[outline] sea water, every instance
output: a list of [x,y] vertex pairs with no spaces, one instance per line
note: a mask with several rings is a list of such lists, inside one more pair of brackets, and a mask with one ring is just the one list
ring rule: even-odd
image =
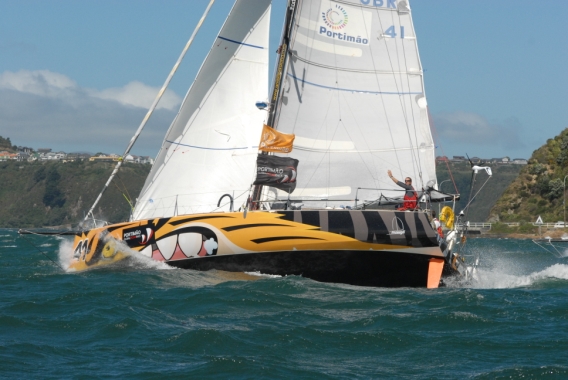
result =
[[163,378],[366,379],[370,378],[409,379],[507,379],[568,378],[568,259],[556,258],[528,240],[470,238],[467,245],[482,258],[475,280],[468,283],[452,282],[442,289],[381,289],[322,283],[296,276],[280,277],[250,273],[202,272],[176,269],[148,260],[132,258],[118,266],[81,273],[68,273],[63,268],[70,255],[70,242],[67,238],[39,236],[19,237],[15,231],[0,230],[0,378]]

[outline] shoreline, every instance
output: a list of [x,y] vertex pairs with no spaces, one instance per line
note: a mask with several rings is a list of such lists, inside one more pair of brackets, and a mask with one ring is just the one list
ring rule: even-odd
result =
[[478,234],[474,234],[468,235],[468,238],[497,238],[520,239],[541,239],[549,237],[553,239],[560,239],[563,235],[568,234],[568,230],[564,229],[556,229],[554,230],[544,230],[541,234],[535,233],[519,233],[515,232],[505,233],[498,233],[482,232]]

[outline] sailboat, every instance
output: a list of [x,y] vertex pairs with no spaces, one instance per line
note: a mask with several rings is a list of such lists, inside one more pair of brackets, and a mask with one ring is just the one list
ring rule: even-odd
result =
[[[430,129],[423,74],[408,0],[288,0],[272,90],[268,92],[268,39],[271,5],[269,0],[236,0],[200,69],[166,135],[128,222],[101,226],[76,232],[71,270],[85,270],[121,260],[132,251],[179,268],[304,276],[319,281],[383,287],[439,287],[443,276],[469,273],[459,249],[465,240],[450,206],[444,214],[449,232],[442,241],[430,224],[433,202],[455,202],[458,196],[437,191],[434,143]],[[395,185],[386,174],[391,168],[397,178],[412,177],[419,206],[410,210],[398,210],[405,190]],[[266,142],[283,136],[294,143],[284,148]]]

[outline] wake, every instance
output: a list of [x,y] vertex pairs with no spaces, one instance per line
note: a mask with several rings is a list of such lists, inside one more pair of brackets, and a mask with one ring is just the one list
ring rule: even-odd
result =
[[455,288],[493,289],[501,289],[529,287],[556,280],[568,281],[568,265],[564,264],[555,264],[542,270],[527,274],[526,275],[505,273],[495,270],[478,268],[470,280],[466,282],[455,280],[448,281],[447,286]]

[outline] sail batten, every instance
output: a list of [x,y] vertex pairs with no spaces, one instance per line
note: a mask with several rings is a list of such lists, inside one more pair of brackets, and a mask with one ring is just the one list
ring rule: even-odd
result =
[[221,36],[218,36],[217,38],[230,42],[241,45],[255,48],[260,49],[266,49],[266,47],[249,44],[245,43],[241,41],[238,41]]

